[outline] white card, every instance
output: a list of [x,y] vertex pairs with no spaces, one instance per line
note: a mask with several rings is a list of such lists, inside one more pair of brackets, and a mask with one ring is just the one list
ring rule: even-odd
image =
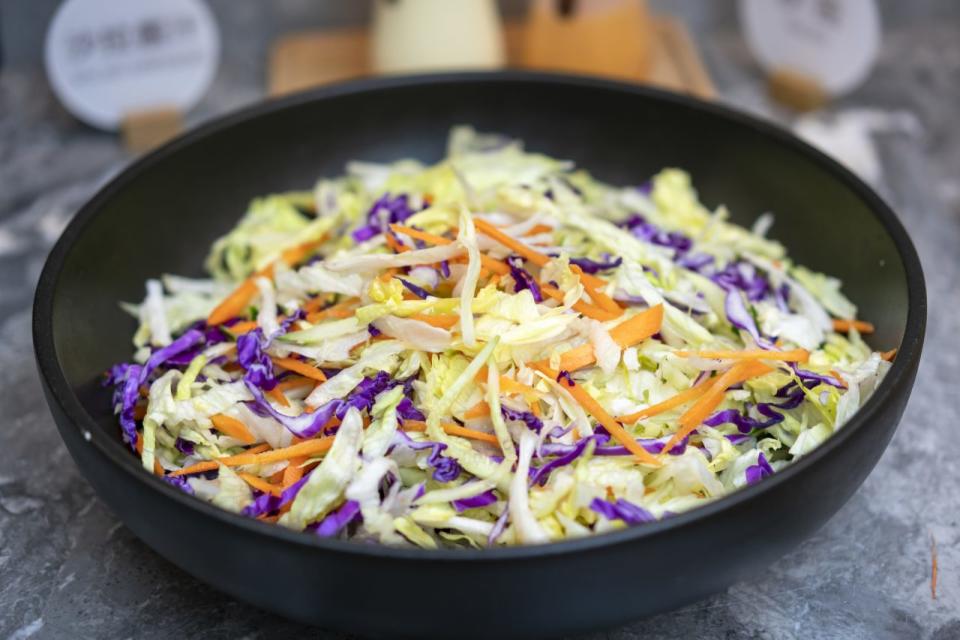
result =
[[814,79],[829,93],[835,95],[850,91],[866,78],[877,56],[881,34],[878,11],[874,0],[741,0],[739,6],[740,21],[749,47],[760,63],[768,72],[783,69],[801,73]]
[[215,73],[219,56],[219,34],[213,17],[203,0],[68,0],[60,6],[48,30],[45,45],[46,71],[55,94],[72,114],[91,125],[115,131],[128,113],[159,108],[174,108],[185,111],[195,105],[207,90]]

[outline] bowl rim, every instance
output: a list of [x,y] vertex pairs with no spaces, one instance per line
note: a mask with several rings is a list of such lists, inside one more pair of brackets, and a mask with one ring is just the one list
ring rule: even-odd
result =
[[[325,551],[403,561],[486,561],[517,560],[576,553],[629,543],[689,526],[749,501],[805,473],[872,421],[900,390],[909,393],[910,375],[920,358],[928,309],[922,265],[909,235],[891,208],[865,183],[844,166],[780,126],[721,104],[664,90],[595,77],[529,71],[507,70],[434,73],[418,75],[360,78],[266,100],[210,120],[132,162],[100,188],[73,217],[50,252],[39,279],[33,305],[33,341],[36,360],[43,381],[50,393],[47,401],[56,403],[84,439],[138,482],[184,506],[196,516],[203,516],[247,530],[251,534],[270,537],[316,553]],[[679,107],[748,128],[810,159],[865,203],[892,240],[904,268],[908,297],[907,316],[902,339],[891,369],[865,405],[843,427],[811,453],[768,478],[683,513],[647,524],[582,538],[537,545],[523,545],[478,549],[421,549],[322,538],[228,512],[196,498],[147,473],[123,443],[103,433],[72,390],[59,362],[53,339],[53,302],[66,257],[87,225],[118,190],[148,171],[158,162],[184,148],[230,128],[263,116],[312,102],[395,89],[464,84],[477,85],[506,83],[534,84],[623,93]]]

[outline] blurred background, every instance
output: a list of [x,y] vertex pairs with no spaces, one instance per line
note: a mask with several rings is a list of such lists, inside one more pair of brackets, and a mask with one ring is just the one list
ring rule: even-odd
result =
[[[0,637],[264,637],[307,632],[209,590],[147,550],[99,504],[66,455],[40,396],[29,334],[32,292],[49,248],[80,205],[130,161],[171,137],[218,115],[291,91],[363,75],[446,69],[520,67],[594,74],[657,86],[734,106],[791,129],[853,169],[889,202],[907,226],[924,262],[931,308],[927,347],[913,398],[892,447],[851,503],[818,535],[765,573],[703,603],[611,633],[616,638],[960,638],[960,526],[956,520],[959,447],[947,431],[959,420],[952,384],[960,370],[955,348],[960,301],[960,3],[950,0],[368,0],[0,0],[0,409],[5,417],[0,443]],[[934,548],[939,549],[940,582],[931,583]]]

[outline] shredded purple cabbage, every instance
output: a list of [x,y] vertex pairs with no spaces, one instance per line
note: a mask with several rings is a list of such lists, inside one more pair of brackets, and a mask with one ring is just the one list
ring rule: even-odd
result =
[[602,271],[606,271],[614,269],[622,265],[623,259],[619,257],[608,261],[598,261],[583,257],[577,258],[569,258],[569,262],[578,266],[584,272],[590,274],[595,274]]
[[162,480],[184,492],[189,495],[194,495],[195,493],[185,477],[181,476],[164,475]]
[[265,398],[260,388],[245,377],[244,382],[248,390],[254,398],[254,403],[248,403],[249,407],[259,415],[272,417],[294,434],[302,438],[314,437],[338,412],[345,402],[339,399],[334,399],[318,408],[312,413],[303,413],[295,417],[285,415],[277,411]]
[[400,223],[413,215],[414,211],[409,205],[409,200],[407,194],[401,194],[394,196],[385,192],[371,207],[367,215],[367,224],[353,231],[352,236],[355,242],[359,243],[364,242],[388,230],[390,224]]
[[360,514],[360,506],[358,502],[353,500],[347,500],[339,507],[327,515],[316,527],[315,532],[319,537],[332,537],[336,535],[357,518],[363,518]]
[[174,444],[176,449],[185,455],[192,455],[195,450],[195,444],[191,441],[183,439],[184,438],[177,437]]
[[518,256],[512,255],[505,258],[510,269],[511,275],[515,283],[514,292],[516,293],[522,290],[529,290],[531,293],[535,302],[539,303],[543,301],[543,297],[539,285],[535,279],[527,270],[522,267],[523,259]]
[[412,401],[409,397],[404,397],[398,404],[396,408],[397,415],[403,420],[414,420],[421,421],[425,420],[425,416],[420,410],[416,408]]
[[762,337],[753,317],[747,308],[739,291],[734,289],[727,290],[725,301],[725,312],[728,320],[734,327],[748,332],[753,338],[756,343],[761,346],[766,345],[767,341]]
[[618,499],[614,504],[599,498],[594,498],[590,504],[590,509],[610,520],[619,519],[630,525],[653,522],[657,519],[647,510],[624,499]]
[[460,499],[451,501],[452,506],[456,509],[457,512],[462,512],[470,509],[483,507],[496,502],[498,499],[493,490],[491,489],[475,496],[468,498]]
[[531,412],[512,409],[504,405],[501,405],[501,414],[505,420],[520,421],[524,423],[531,430],[539,434],[543,426],[542,421]]
[[635,237],[655,245],[671,248],[676,251],[675,257],[678,257],[691,249],[693,244],[691,239],[682,233],[675,231],[665,232],[647,221],[642,215],[635,214],[618,225],[630,231]]
[[773,468],[770,465],[763,453],[761,452],[758,457],[757,464],[749,466],[745,471],[746,480],[747,484],[753,484],[764,478],[771,476],[774,472]]
[[402,431],[398,430],[396,436],[403,445],[414,450],[430,450],[430,454],[426,460],[428,465],[434,469],[432,477],[439,482],[449,482],[457,478],[462,470],[455,459],[441,455],[443,451],[447,448],[447,444],[431,441],[425,441],[419,442],[415,441]]
[[307,481],[311,474],[307,474],[295,483],[283,490],[279,496],[274,495],[270,493],[260,493],[251,504],[244,508],[241,513],[246,516],[255,517],[277,511],[293,500]]
[[423,288],[405,279],[398,277],[395,278],[403,284],[403,286],[413,294],[421,299],[426,299],[432,295]]
[[751,263],[740,261],[732,261],[726,265],[724,269],[713,274],[711,279],[728,292],[734,289],[742,291],[750,302],[759,301],[771,293],[772,289],[766,278]]
[[274,388],[276,384],[272,361],[265,351],[269,343],[268,339],[264,335],[261,329],[257,328],[239,336],[237,340],[237,361],[245,369],[244,380],[260,388],[268,391]]

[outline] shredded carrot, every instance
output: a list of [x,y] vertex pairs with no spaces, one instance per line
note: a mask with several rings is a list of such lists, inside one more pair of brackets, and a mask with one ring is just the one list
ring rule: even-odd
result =
[[448,329],[456,325],[459,320],[459,314],[436,314],[432,315],[424,314],[415,314],[409,317],[411,319],[426,323],[432,326],[440,328]]
[[230,436],[248,444],[252,444],[256,441],[255,437],[241,421],[224,414],[216,414],[210,417],[214,427],[226,435]]
[[146,413],[147,405],[142,403],[135,405],[134,410],[134,419],[137,421],[142,421],[145,417]]
[[554,228],[544,224],[536,224],[528,231],[523,235],[528,236],[538,235],[544,233],[553,232]]
[[[588,303],[581,299],[572,305],[572,308],[583,315],[601,321],[609,321],[617,318],[620,314],[615,314]],[[564,298],[564,293],[558,289],[540,282],[540,289],[542,293],[562,303]]]
[[289,402],[279,386],[276,386],[265,393],[278,404],[282,406],[286,407],[290,406]]
[[[143,438],[142,434],[138,434],[135,447],[138,454],[142,456],[143,448]],[[164,476],[164,471],[156,458],[154,460],[153,471],[155,475],[160,476]]]
[[413,239],[420,240],[433,245],[442,245],[451,244],[453,240],[425,232],[414,228],[392,223],[389,227],[396,233],[400,233],[408,236]]
[[571,264],[570,269],[579,276],[586,291],[595,305],[604,310],[615,314],[618,316],[623,314],[623,308],[615,301],[604,293],[599,288],[589,281],[585,279],[586,274],[579,265]]
[[255,518],[259,521],[271,523],[277,523],[280,517],[280,514],[276,514],[272,515],[261,514]]
[[690,388],[659,403],[650,406],[637,412],[619,417],[618,420],[625,423],[634,423],[641,419],[651,417],[687,403],[703,395],[710,387],[713,383],[715,379],[707,378]]
[[834,331],[843,333],[848,332],[854,328],[861,334],[869,334],[874,332],[875,328],[873,324],[866,321],[851,319],[833,319],[832,322]]
[[[619,422],[615,419],[587,392],[568,377],[558,381],[588,413],[592,415],[608,432],[640,461],[649,464],[659,466],[659,461],[642,447],[623,427]],[[538,363],[531,365],[540,372],[554,380],[558,379],[558,372]]]
[[679,419],[680,428],[671,438],[664,447],[664,451],[669,451],[685,437],[697,429],[722,401],[727,390],[731,386],[757,376],[772,372],[772,368],[758,361],[748,360],[736,364],[714,380],[707,390]]
[[[216,307],[207,318],[207,325],[212,326],[219,325],[240,314],[257,293],[256,278],[261,277],[272,278],[274,268],[272,264],[250,276],[243,282]],[[306,258],[311,252],[324,241],[304,243],[288,249],[283,252],[279,259],[290,267]]]
[[282,487],[277,486],[258,476],[247,473],[239,473],[239,477],[252,487],[265,493],[269,493],[275,496],[279,496],[282,492]]
[[[607,321],[617,318],[620,313],[612,313],[581,300],[573,305],[573,309],[582,314],[601,321]],[[391,229],[398,233],[402,233],[429,243],[442,245],[451,244],[452,240],[423,232],[402,225],[392,224]],[[481,253],[480,257],[482,266],[494,274],[505,275],[510,274],[510,268],[506,263]],[[564,293],[555,288],[543,283],[538,283],[542,293],[558,301],[563,302]],[[584,282],[588,279],[596,286],[605,286],[607,282],[584,273]],[[542,263],[545,264],[550,258],[531,249],[532,253],[543,258]]]
[[260,325],[255,321],[242,321],[244,322],[239,322],[229,327],[228,330],[235,335],[243,335],[255,329]]
[[410,248],[403,244],[391,233],[387,233],[385,236],[387,246],[396,253],[402,253],[410,250]]
[[[498,446],[498,440],[494,434],[471,429],[452,423],[443,423],[441,427],[445,433],[470,439],[487,442]],[[426,422],[414,420],[404,420],[402,424],[402,428],[407,431],[426,431]]]
[[265,444],[251,449],[243,453],[210,461],[206,461],[172,472],[172,476],[188,475],[217,469],[220,464],[231,467],[236,466],[260,464],[266,464],[303,456],[311,456],[328,451],[332,444],[335,436],[330,436],[322,438],[309,440],[287,447],[268,451],[269,445]]
[[463,414],[463,419],[468,420],[483,417],[490,415],[490,407],[486,401],[481,400]]
[[740,360],[769,360],[804,363],[809,360],[809,351],[800,348],[787,351],[774,351],[757,349],[739,350],[703,351],[675,351],[674,354],[680,357],[696,357],[709,359]]
[[268,478],[269,482],[275,485],[281,485],[282,483],[285,468],[278,471],[273,474]]
[[390,267],[379,274],[378,279],[382,282],[388,282],[395,276],[399,274],[399,270],[394,267]]
[[294,389],[305,387],[312,387],[316,385],[316,381],[312,379],[298,376],[296,376],[289,379],[285,379],[277,384],[276,388],[281,390],[281,392],[285,392]]
[[305,314],[308,314],[321,309],[330,299],[328,295],[319,295],[304,303],[301,309]]
[[897,349],[895,348],[885,352],[881,352],[881,358],[886,361],[891,362],[893,361],[897,353]]
[[304,456],[292,458],[288,461],[288,465],[283,469],[282,484],[283,488],[287,488],[294,484],[302,478],[304,471],[301,465],[308,459]]
[[[475,218],[474,223],[477,229],[492,239],[509,248],[534,264],[541,267],[545,266],[552,258],[535,250],[527,245],[511,237],[483,219]],[[589,274],[581,273],[581,281],[588,283],[593,287],[602,288],[608,284],[604,279]]]
[[[663,305],[657,305],[636,315],[612,328],[610,332],[611,338],[622,348],[633,346],[654,335],[660,330],[663,318]],[[596,361],[594,350],[592,344],[586,343],[560,354],[560,370],[575,371],[591,365]],[[539,363],[548,366],[547,360]]]
[[[522,383],[504,375],[499,375],[499,383],[501,392],[507,394],[519,394],[529,398],[539,398],[542,394],[533,387]],[[487,379],[487,367],[483,365],[474,379],[480,383],[486,383]]]
[[299,374],[305,377],[324,383],[327,379],[326,375],[318,368],[305,363],[305,362],[288,357],[284,358],[273,358],[274,364],[279,367]]
[[832,369],[828,372],[832,376],[839,382],[842,388],[846,389],[848,387],[843,377],[836,370]]

